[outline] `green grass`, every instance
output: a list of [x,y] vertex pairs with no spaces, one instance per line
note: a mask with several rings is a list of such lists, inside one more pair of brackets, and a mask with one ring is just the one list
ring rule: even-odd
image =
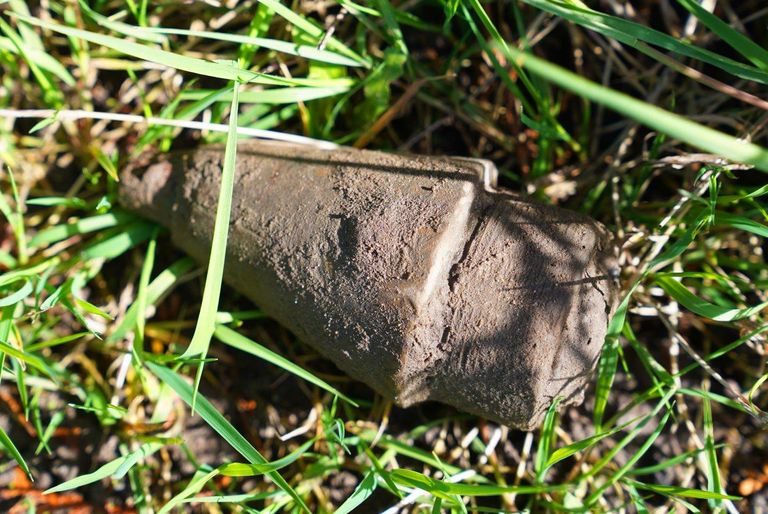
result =
[[[763,449],[746,435],[726,460],[726,433],[759,431],[767,425],[763,394],[768,270],[763,253],[768,230],[764,112],[739,98],[764,96],[768,82],[766,33],[748,18],[757,1],[708,12],[693,0],[672,1],[682,21],[662,24],[653,2],[634,2],[638,15],[622,17],[576,1],[536,0],[488,3],[476,0],[342,2],[323,16],[301,3],[267,0],[221,9],[205,3],[189,4],[183,19],[170,2],[51,1],[43,10],[12,0],[0,5],[0,386],[20,407],[2,412],[12,430],[0,429],[0,471],[16,466],[31,477],[44,472],[38,452],[56,459],[60,431],[82,418],[119,442],[108,459],[45,491],[50,495],[95,486],[142,513],[180,511],[194,506],[205,512],[342,512],[399,506],[421,512],[608,511],[624,508],[645,512],[661,507],[718,512],[748,510],[751,498],[740,498],[740,480],[751,473]],[[435,420],[403,412],[330,371],[318,356],[270,323],[250,304],[229,298],[222,283],[238,138],[253,136],[433,153],[457,153],[496,160],[507,185],[533,197],[584,211],[608,225],[621,243],[623,302],[612,322],[586,406],[559,415],[556,400],[538,431],[528,436],[445,408]],[[167,234],[151,223],[120,210],[115,198],[119,173],[154,154],[208,142],[225,142],[226,148],[210,261],[203,271],[171,247]],[[193,414],[240,456],[201,461],[182,421]],[[268,403],[245,377],[232,381],[227,368],[248,359],[275,390],[288,382],[296,387],[288,405]],[[195,473],[167,480],[187,462]],[[231,413],[251,401],[258,407],[239,417]]]

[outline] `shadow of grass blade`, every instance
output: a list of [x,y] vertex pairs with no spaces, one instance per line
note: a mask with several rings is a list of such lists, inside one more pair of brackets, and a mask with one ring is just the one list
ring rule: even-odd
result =
[[[197,411],[203,420],[211,426],[222,438],[251,463],[261,465],[269,463],[249,441],[229,423],[203,395],[197,395]],[[169,369],[148,361],[147,366],[160,380],[171,387],[181,398],[185,402],[191,407],[194,393],[192,387],[183,380],[181,376]],[[304,512],[310,512],[303,500],[281,475],[276,471],[272,471],[267,474],[275,483],[279,487],[289,495]]]
[[[225,150],[223,167],[209,261],[201,307],[192,340],[181,358],[205,359],[215,327],[215,320],[219,302],[224,270],[228,237],[234,181],[237,147],[237,123],[239,82],[235,82],[231,107],[229,129]],[[194,413],[194,400],[200,380],[204,364],[200,361],[195,382],[195,395],[193,395],[192,408]]]

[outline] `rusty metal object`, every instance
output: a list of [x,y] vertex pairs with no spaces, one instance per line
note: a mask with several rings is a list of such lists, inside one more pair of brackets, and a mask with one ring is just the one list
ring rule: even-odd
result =
[[[225,281],[353,376],[403,407],[431,399],[522,429],[534,429],[556,395],[566,398],[563,404],[579,402],[597,361],[609,319],[616,305],[618,290],[610,276],[615,264],[610,236],[602,226],[585,215],[524,200],[495,188],[495,167],[486,161],[455,158],[430,158],[345,149],[329,151],[294,145],[253,141],[239,144]],[[221,147],[205,147],[194,151],[173,154],[146,169],[123,176],[120,193],[123,206],[169,227],[173,242],[204,264],[208,259],[223,157]]]

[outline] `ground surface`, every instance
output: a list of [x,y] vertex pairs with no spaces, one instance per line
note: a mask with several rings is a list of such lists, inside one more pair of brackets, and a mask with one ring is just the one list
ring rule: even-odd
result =
[[[764,174],[751,166],[731,165],[716,155],[734,148],[705,138],[681,144],[692,132],[669,125],[669,137],[601,104],[616,98],[603,91],[595,104],[570,91],[579,84],[554,87],[534,73],[513,68],[511,54],[492,44],[493,33],[581,76],[729,134],[765,144],[767,59],[757,49],[725,43],[731,32],[688,15],[683,2],[591,2],[590,6],[609,15],[595,31],[582,26],[593,11],[542,11],[543,1],[483,3],[489,26],[473,2],[372,2],[367,11],[349,3],[293,2],[287,14],[270,2],[184,3],[30,2],[29,13],[39,20],[122,37],[117,43],[25,24],[10,12],[25,14],[24,2],[0,3],[0,150],[3,223],[0,227],[1,436],[0,512],[157,512],[180,494],[218,500],[183,504],[183,512],[251,512],[295,509],[284,490],[294,490],[313,512],[329,512],[360,499],[359,512],[380,512],[400,503],[402,510],[536,511],[696,511],[765,512],[768,507],[768,443],[760,384],[765,377],[766,222]],[[234,432],[216,433],[209,416],[193,415],[177,393],[185,386],[162,387],[145,363],[183,353],[192,338],[203,297],[204,272],[187,263],[162,232],[153,241],[153,227],[118,214],[114,174],[149,161],[156,153],[224,140],[226,134],[64,115],[46,125],[8,112],[31,109],[72,109],[227,124],[232,85],[216,76],[215,59],[240,59],[240,66],[288,79],[310,77],[323,83],[270,86],[275,96],[240,95],[240,125],[374,148],[432,155],[452,154],[492,159],[502,172],[502,185],[538,199],[585,212],[605,223],[621,243],[622,285],[632,293],[625,322],[618,324],[584,405],[551,417],[538,432],[520,433],[433,403],[402,411],[351,380],[225,286],[218,310],[243,319],[229,326],[308,371],[360,404],[352,406],[280,367],[214,340],[198,391],[234,426]],[[255,46],[181,34],[136,33],[118,23],[245,34],[323,48],[337,56],[361,56],[371,67],[321,63]],[[718,2],[714,13],[760,47],[768,46],[765,5],[758,1]],[[710,56],[685,56],[616,21],[629,20],[742,63],[737,70]],[[161,54],[119,46],[122,39],[200,60],[204,73],[180,72]],[[253,445],[273,467],[226,468],[228,463],[258,460],[226,443],[239,437]],[[154,453],[86,480],[87,474],[147,447]],[[129,317],[133,304],[149,305],[146,323]],[[177,371],[192,385],[197,365],[188,363]],[[43,496],[41,491],[74,479],[69,488]],[[18,461],[26,463],[35,482],[30,482]],[[194,481],[217,466],[219,475]],[[290,487],[275,483],[276,468]],[[751,161],[765,170],[767,157]],[[130,354],[140,344],[145,355]]]

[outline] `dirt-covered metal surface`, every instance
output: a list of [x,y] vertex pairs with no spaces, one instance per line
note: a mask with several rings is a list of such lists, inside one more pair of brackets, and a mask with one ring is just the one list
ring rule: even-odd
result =
[[[330,151],[281,143],[247,142],[239,145],[225,280],[349,374],[405,407],[431,399],[523,429],[535,428],[555,396],[566,398],[564,404],[579,402],[594,367],[619,293],[612,277],[616,270],[610,236],[597,222],[577,213],[528,201],[495,189],[492,164],[464,159],[415,157],[346,149]],[[207,261],[214,221],[223,154],[221,147],[172,154],[145,170],[131,172],[122,178],[120,194],[124,206],[169,227],[174,243],[203,263]]]

